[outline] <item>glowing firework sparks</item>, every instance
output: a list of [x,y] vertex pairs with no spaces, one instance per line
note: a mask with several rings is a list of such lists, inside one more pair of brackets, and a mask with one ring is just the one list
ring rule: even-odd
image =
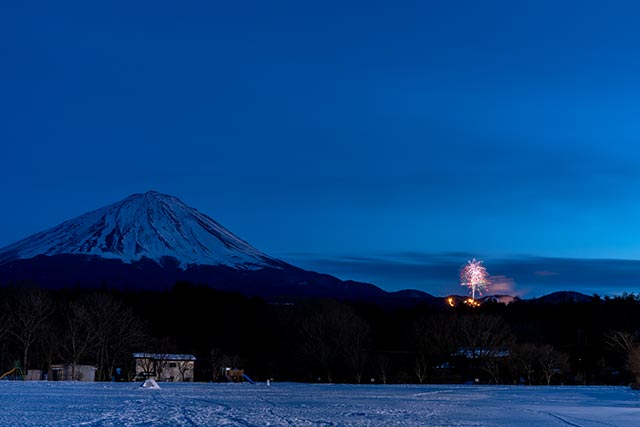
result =
[[488,272],[482,265],[482,261],[478,261],[474,258],[465,265],[460,274],[461,286],[466,286],[471,290],[472,296],[472,300],[475,300],[475,295],[477,291],[481,296],[483,291],[487,291],[490,283],[488,280]]

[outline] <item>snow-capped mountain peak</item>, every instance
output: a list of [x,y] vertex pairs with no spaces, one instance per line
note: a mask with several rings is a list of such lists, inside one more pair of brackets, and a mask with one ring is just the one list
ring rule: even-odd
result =
[[50,256],[67,254],[96,256],[120,260],[130,263],[146,258],[161,263],[165,257],[175,258],[183,269],[191,265],[222,265],[234,268],[252,269],[279,266],[281,262],[266,255],[233,234],[211,218],[188,206],[176,197],[152,191],[141,194],[134,194],[114,204],[92,211],[54,227],[26,238],[0,250],[0,264],[15,259],[28,259],[40,255]]

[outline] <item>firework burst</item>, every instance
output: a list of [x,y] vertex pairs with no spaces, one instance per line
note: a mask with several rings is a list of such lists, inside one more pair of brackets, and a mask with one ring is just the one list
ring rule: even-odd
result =
[[461,271],[460,275],[461,285],[467,287],[471,290],[472,300],[475,300],[476,291],[481,296],[483,291],[487,291],[490,283],[488,279],[489,275],[486,269],[482,264],[482,261],[479,261],[474,258],[465,265]]

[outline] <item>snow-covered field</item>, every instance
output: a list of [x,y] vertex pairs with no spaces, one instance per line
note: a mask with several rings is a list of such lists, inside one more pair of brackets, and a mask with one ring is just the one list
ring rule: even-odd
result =
[[142,389],[136,383],[108,383],[18,382],[0,381],[0,426],[279,426],[579,426],[640,426],[640,394],[624,387],[517,387],[495,386],[444,386],[320,385],[277,383],[271,385],[227,384],[161,384],[161,390]]

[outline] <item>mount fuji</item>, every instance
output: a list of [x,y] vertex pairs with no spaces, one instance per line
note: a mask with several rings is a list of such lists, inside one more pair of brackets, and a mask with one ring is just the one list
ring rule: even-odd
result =
[[164,257],[173,258],[183,270],[195,265],[221,265],[241,269],[255,269],[267,267],[282,267],[282,262],[268,256],[234,235],[211,218],[188,206],[175,197],[152,191],[142,194],[134,194],[118,202],[67,221],[51,229],[43,231],[0,250],[0,264],[15,259],[26,259],[38,256],[74,255],[95,256],[110,259],[117,259],[130,264],[146,258],[162,265]]
[[176,197],[150,191],[143,194],[134,194],[116,203],[87,213],[0,249],[0,285],[29,283],[48,288],[83,287],[91,288],[100,287],[145,290],[164,290],[181,281],[204,284],[217,289],[267,297],[314,296],[371,300],[404,299],[401,293],[389,293],[371,284],[341,280],[332,276],[304,270],[265,254],[238,237],[208,216],[188,206]]

